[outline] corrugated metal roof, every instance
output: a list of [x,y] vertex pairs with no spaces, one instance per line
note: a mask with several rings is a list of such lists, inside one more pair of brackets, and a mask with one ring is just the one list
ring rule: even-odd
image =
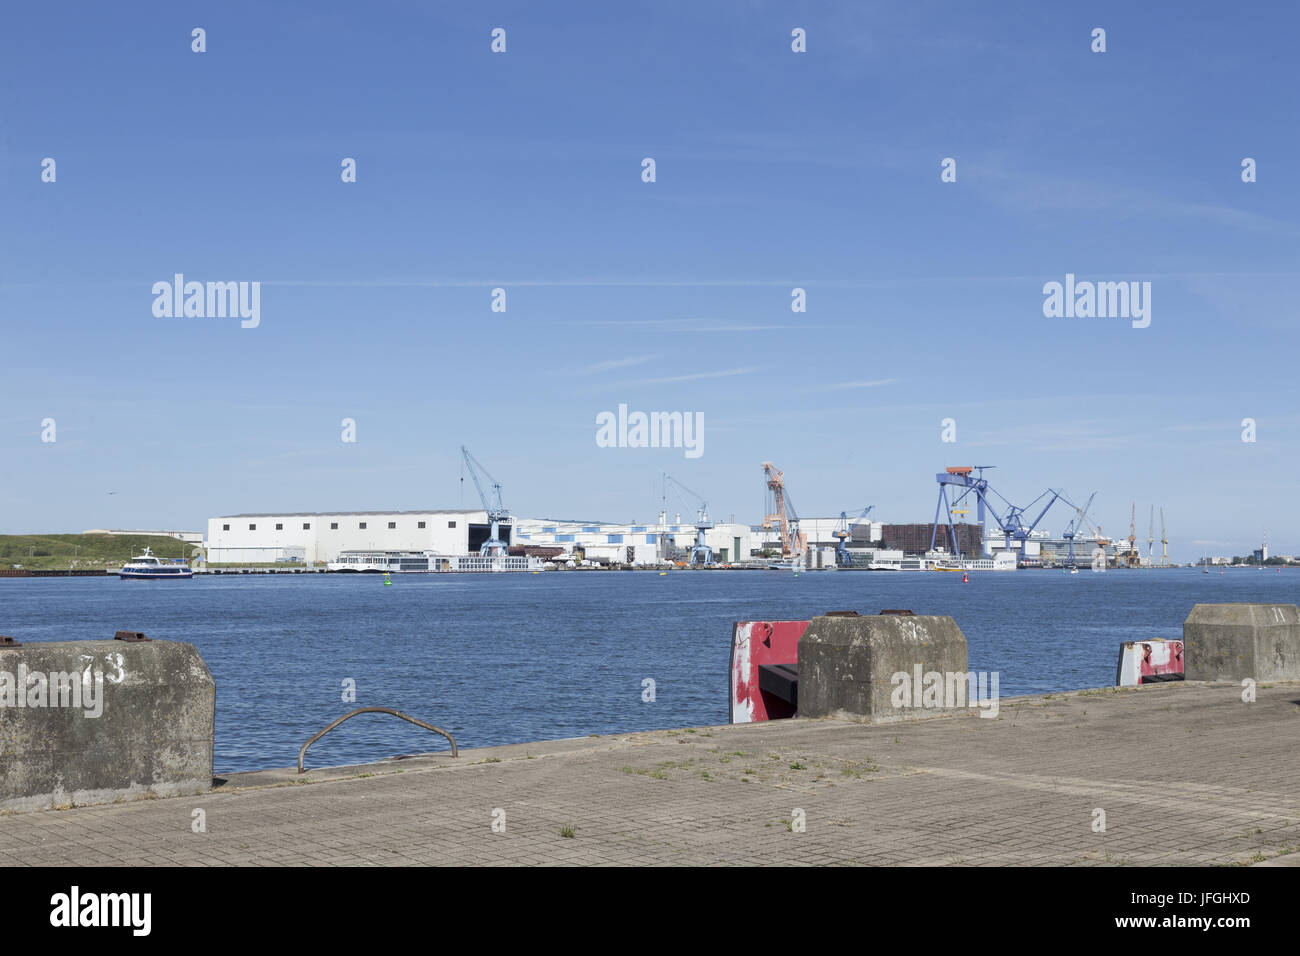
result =
[[445,509],[401,511],[364,511],[360,512],[348,511],[304,512],[246,513],[216,516],[220,518],[257,518],[280,517],[364,516],[385,515],[422,515],[445,514],[468,514],[483,513],[483,509]]

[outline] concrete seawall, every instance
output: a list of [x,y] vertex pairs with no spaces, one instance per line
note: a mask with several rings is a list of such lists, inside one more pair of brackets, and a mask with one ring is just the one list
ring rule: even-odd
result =
[[207,791],[212,777],[215,688],[209,671],[193,645],[167,641],[98,640],[32,643],[0,649],[0,810],[27,810]]
[[1294,743],[1300,727],[1300,683],[1260,684],[1255,702],[1243,702],[1239,684],[1182,683],[1003,699],[996,720],[970,713],[880,725],[829,719],[801,719],[522,744],[386,761],[367,766],[313,770],[300,778],[293,768],[228,776],[209,794],[40,813],[0,815],[0,854],[11,865],[683,864],[1056,865],[1232,865],[1299,860],[1300,786]]

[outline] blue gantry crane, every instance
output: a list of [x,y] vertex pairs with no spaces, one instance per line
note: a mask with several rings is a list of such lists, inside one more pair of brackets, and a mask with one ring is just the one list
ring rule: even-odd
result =
[[[462,453],[490,523],[490,536],[480,547],[479,552],[481,556],[503,556],[508,554],[508,545],[500,539],[500,523],[510,516],[502,501],[501,486],[473,456],[466,447],[461,445]],[[491,499],[485,492],[480,477],[480,472],[491,484],[492,494]]]
[[706,532],[714,526],[708,515],[708,501],[667,473],[663,473],[665,485],[672,484],[680,500],[683,491],[695,501],[697,508],[697,519],[694,525],[696,532],[696,541],[689,551],[688,562],[690,566],[707,566],[713,564],[713,550],[706,542]]
[[1097,493],[1094,491],[1082,509],[1074,505],[1062,494],[1062,500],[1068,505],[1074,508],[1076,513],[1061,535],[1068,543],[1068,553],[1066,561],[1068,567],[1075,568],[1075,560],[1074,539],[1087,522],[1087,514]]
[[[1049,488],[1024,507],[1017,506],[993,489],[982,473],[996,466],[947,467],[945,472],[935,475],[939,486],[939,493],[932,533],[931,550],[936,546],[941,511],[945,513],[946,521],[955,554],[959,550],[953,519],[953,513],[966,514],[973,499],[977,510],[977,522],[983,527],[987,514],[992,516],[1005,540],[1005,547],[1010,551],[1014,540],[1023,560],[1025,550],[1024,546],[1031,533],[1061,494]],[[1027,512],[1044,498],[1049,499],[1035,519],[1026,524]],[[991,499],[999,499],[1001,506]]]
[[853,531],[873,509],[874,505],[865,508],[850,522],[846,511],[842,511],[836,528],[832,533],[837,540],[836,555],[836,562],[839,567],[852,567],[852,556],[847,548],[847,540],[851,539]]

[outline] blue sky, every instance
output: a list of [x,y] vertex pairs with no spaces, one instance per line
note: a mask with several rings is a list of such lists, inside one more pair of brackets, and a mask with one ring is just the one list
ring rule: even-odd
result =
[[[475,504],[459,462],[462,442],[493,471],[517,514],[648,521],[657,509],[661,468],[710,498],[715,518],[760,519],[765,459],[781,466],[800,514],[829,514],[873,503],[884,521],[930,520],[937,472],[949,465],[994,465],[993,486],[1019,504],[1054,486],[1080,500],[1097,490],[1096,518],[1111,535],[1163,504],[1174,556],[1247,552],[1267,529],[1273,551],[1300,551],[1300,516],[1289,508],[1300,426],[1294,378],[1300,238],[1295,4],[711,3],[698,4],[198,3],[14,7],[0,33],[0,532],[73,531],[91,527],[201,527],[208,516],[246,511],[411,509]],[[1044,318],[1042,285],[1069,274],[1096,281],[1151,281],[1152,325],[1139,330],[1122,319]],[[595,416],[618,407],[704,413],[704,452],[596,447]],[[261,321],[154,317],[152,284],[180,272],[193,281],[261,281]],[[358,182],[340,182],[341,158],[357,159]],[[507,53],[489,51],[492,28],[507,29]],[[942,158],[957,159],[957,183],[940,182]],[[791,312],[791,288],[807,289],[807,313]],[[1258,182],[1241,182],[1242,157],[1258,161]],[[192,28],[207,30],[207,53],[190,52]],[[1107,53],[1090,52],[1092,28],[1107,30]],[[507,289],[507,312],[489,310],[493,287]],[[790,51],[792,28],[807,30],[807,53]],[[357,442],[340,441],[342,418],[357,420]],[[942,419],[956,419],[957,443],[941,443]],[[57,160],[57,182],[41,182],[42,158]],[[41,442],[42,419],[56,419],[57,442]],[[657,182],[640,180],[645,156],[656,159]],[[1240,440],[1245,417],[1256,419],[1257,442]]]

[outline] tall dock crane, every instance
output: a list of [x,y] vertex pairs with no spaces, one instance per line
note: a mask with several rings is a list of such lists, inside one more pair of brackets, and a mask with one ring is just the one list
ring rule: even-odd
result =
[[1154,565],[1153,557],[1154,535],[1154,505],[1151,505],[1150,510],[1148,541],[1147,563],[1149,567]]
[[1140,565],[1140,556],[1137,548],[1136,541],[1135,521],[1136,519],[1136,503],[1133,501],[1131,511],[1130,534],[1128,537],[1128,549],[1126,557],[1126,567],[1132,567]]
[[706,542],[706,532],[715,526],[708,517],[708,501],[667,473],[663,473],[665,487],[670,481],[679,492],[684,492],[697,501],[697,520],[694,525],[696,532],[696,540],[689,552],[688,563],[692,567],[713,565],[713,550]]
[[1161,532],[1162,554],[1160,565],[1163,567],[1168,566],[1169,563],[1167,551],[1168,540],[1167,539],[1162,505],[1160,509],[1161,521]]
[[833,535],[837,539],[836,560],[838,567],[852,567],[852,556],[847,548],[847,540],[851,538],[853,531],[867,516],[874,506],[868,506],[860,512],[856,518],[850,523],[846,512],[841,512],[840,518]]
[[778,527],[782,546],[782,558],[786,559],[802,556],[806,548],[806,538],[799,529],[799,519],[787,492],[783,478],[783,473],[770,462],[764,462],[763,466],[769,498],[768,511],[762,523],[763,528]]
[[[490,538],[480,546],[480,556],[505,556],[508,552],[508,546],[500,538],[500,523],[510,516],[502,501],[501,486],[473,456],[466,447],[461,445],[462,453],[490,523]],[[491,499],[485,492],[480,477],[480,472],[491,483],[492,493]]]
[[1076,514],[1061,535],[1068,543],[1067,565],[1075,568],[1075,559],[1074,540],[1085,523],[1087,513],[1091,506],[1096,494],[1095,490],[1082,508],[1074,505],[1062,495],[1062,500],[1075,509]]
[[[980,525],[984,525],[986,512],[992,515],[1004,537],[1006,550],[1011,551],[1013,539],[1018,543],[1021,558],[1025,558],[1025,543],[1034,529],[1062,493],[1049,488],[1024,507],[1016,506],[990,486],[982,473],[996,466],[963,466],[951,467],[936,475],[939,492],[932,532],[931,551],[935,548],[941,510],[946,513],[946,521],[955,551],[957,539],[953,519],[953,513],[967,513],[972,496],[977,508],[977,518]],[[1047,502],[1034,520],[1026,525],[1026,512],[1049,495]],[[1005,512],[990,499],[994,495],[1005,507]],[[948,488],[954,488],[953,497],[949,497]],[[972,477],[972,472],[978,472],[978,476]]]
[[1087,528],[1096,544],[1097,548],[1093,556],[1092,567],[1097,570],[1104,570],[1106,565],[1105,548],[1112,543],[1110,538],[1104,535],[1100,526],[1092,523],[1087,516],[1087,508],[1081,509],[1076,508],[1077,519],[1083,527]]

